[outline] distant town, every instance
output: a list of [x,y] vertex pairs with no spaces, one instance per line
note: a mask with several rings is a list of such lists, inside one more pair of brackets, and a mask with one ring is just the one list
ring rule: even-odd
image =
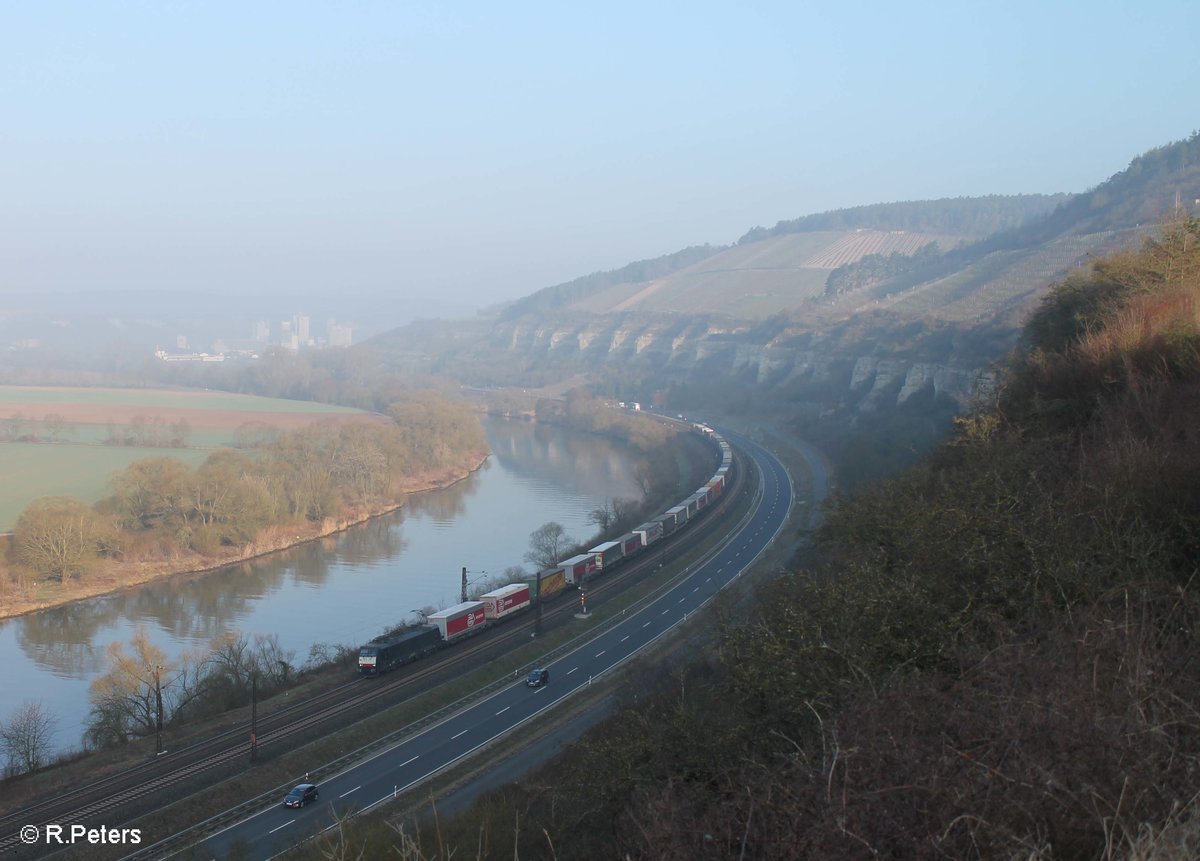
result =
[[177,334],[173,352],[159,347],[153,352],[156,358],[165,362],[223,362],[229,359],[257,359],[264,348],[275,346],[296,352],[329,348],[348,347],[353,343],[352,327],[330,318],[325,321],[324,334],[315,334],[311,315],[298,313],[289,318],[280,321],[273,327],[268,321],[260,320],[254,323],[252,335],[248,338],[226,340],[219,337],[212,345],[210,351],[195,351],[187,334]]

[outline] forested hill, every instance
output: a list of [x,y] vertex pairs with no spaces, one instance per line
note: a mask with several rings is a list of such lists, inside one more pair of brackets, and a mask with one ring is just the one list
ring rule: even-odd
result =
[[1134,158],[1126,169],[1117,173],[1091,191],[1072,196],[1045,217],[997,235],[987,245],[999,248],[1021,247],[1048,241],[1056,237],[1119,230],[1141,224],[1154,224],[1177,207],[1194,207],[1200,199],[1200,132],[1193,132],[1189,138],[1156,148]]
[[772,237],[804,232],[869,229],[878,230],[952,234],[981,238],[1001,231],[1010,230],[1048,213],[1068,199],[1070,195],[1061,194],[996,195],[974,198],[947,198],[930,201],[913,201],[877,204],[830,211],[779,222],[772,228],[755,227],[740,238],[738,244],[759,241]]

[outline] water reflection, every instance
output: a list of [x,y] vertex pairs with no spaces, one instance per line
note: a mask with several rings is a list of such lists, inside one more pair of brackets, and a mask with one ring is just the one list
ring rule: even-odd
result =
[[560,521],[573,537],[585,539],[592,531],[587,513],[610,497],[637,495],[629,474],[634,459],[628,451],[599,437],[518,421],[497,420],[486,423],[493,455],[482,469],[447,490],[411,496],[399,512],[279,554],[201,575],[186,575],[0,623],[0,657],[6,669],[0,676],[0,720],[34,693],[56,711],[60,727],[56,743],[64,748],[77,745],[87,707],[87,681],[104,671],[105,649],[111,641],[128,642],[138,625],[144,625],[151,637],[172,659],[230,631],[277,634],[283,646],[304,657],[313,643],[362,643],[421,606],[445,606],[457,600],[460,566],[497,575],[508,566],[522,564],[530,532],[548,520]]

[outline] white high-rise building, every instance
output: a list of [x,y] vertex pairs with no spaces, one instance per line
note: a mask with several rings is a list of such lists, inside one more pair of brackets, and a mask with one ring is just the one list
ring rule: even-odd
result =
[[328,339],[330,347],[348,347],[352,345],[352,330],[350,326],[338,324],[331,319],[328,325]]

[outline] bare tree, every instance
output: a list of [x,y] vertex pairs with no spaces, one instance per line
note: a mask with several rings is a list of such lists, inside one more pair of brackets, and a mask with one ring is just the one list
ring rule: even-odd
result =
[[19,517],[14,529],[14,543],[18,559],[42,575],[60,579],[86,571],[96,559],[99,551],[112,531],[110,524],[83,501],[70,497],[44,497],[31,502]]
[[173,709],[172,684],[176,668],[167,661],[165,653],[150,641],[145,628],[139,626],[131,641],[132,653],[127,653],[122,643],[113,641],[108,648],[109,671],[93,680],[89,691],[92,713],[86,735],[98,747],[126,741],[130,735],[145,735],[155,732],[158,723],[159,701],[163,704],[164,720],[169,719]]
[[596,524],[601,534],[605,534],[609,532],[615,516],[613,509],[613,500],[609,499],[603,505],[589,512],[588,518]]
[[575,542],[566,534],[562,525],[556,522],[548,522],[532,532],[530,536],[530,549],[525,555],[526,560],[540,569],[551,567],[559,561],[567,547],[571,546]]
[[7,761],[9,772],[15,774],[35,771],[44,764],[56,729],[56,720],[41,701],[27,701],[20,706],[8,720],[0,724],[0,747]]
[[253,661],[260,678],[265,679],[268,685],[281,688],[288,684],[295,660],[295,651],[282,648],[277,634],[272,633],[267,635],[259,634],[254,635],[254,646]]
[[610,498],[602,506],[592,510],[589,514],[589,519],[596,524],[601,534],[608,534],[614,531],[623,531],[627,526],[631,526],[636,514],[638,504],[637,500],[621,498]]
[[61,439],[63,435],[74,432],[74,427],[62,414],[56,413],[48,413],[43,416],[42,425],[47,439],[53,442],[57,442]]
[[3,429],[6,438],[11,441],[18,441],[24,437],[28,431],[29,420],[19,411],[11,414],[3,423]]

